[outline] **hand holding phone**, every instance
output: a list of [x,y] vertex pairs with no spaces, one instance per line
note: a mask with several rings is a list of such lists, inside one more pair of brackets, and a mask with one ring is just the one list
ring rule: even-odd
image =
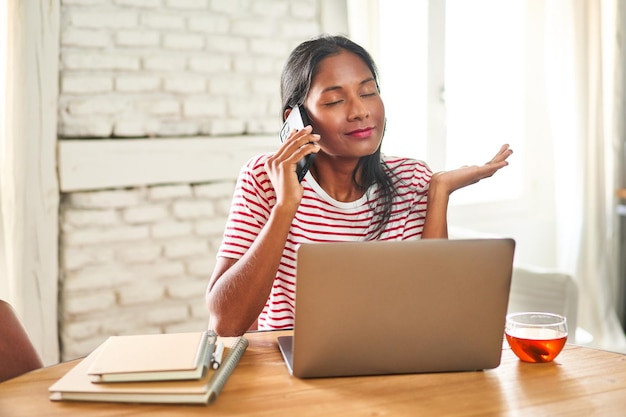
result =
[[[298,131],[310,124],[306,111],[302,106],[294,106],[284,123],[279,133],[280,140],[283,142],[288,138],[290,132],[294,129]],[[307,155],[297,163],[296,173],[298,177],[298,181],[301,182],[311,166],[317,154],[313,153]]]

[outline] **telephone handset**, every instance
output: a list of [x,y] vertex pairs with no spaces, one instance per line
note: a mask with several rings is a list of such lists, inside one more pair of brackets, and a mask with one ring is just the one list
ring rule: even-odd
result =
[[[306,110],[302,107],[297,105],[292,108],[292,110],[285,121],[279,133],[280,140],[284,143],[292,129],[296,129],[298,131],[310,124]],[[312,153],[307,155],[297,163],[297,171],[298,181],[302,181],[314,161],[316,154]]]

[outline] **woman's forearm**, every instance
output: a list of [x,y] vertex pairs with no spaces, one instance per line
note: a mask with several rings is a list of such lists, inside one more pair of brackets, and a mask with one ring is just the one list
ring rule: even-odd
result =
[[227,269],[212,278],[207,294],[207,303],[210,314],[211,326],[220,336],[234,336],[244,334],[261,312],[266,303],[275,279],[293,217],[293,212],[291,216],[279,207],[275,206],[267,222],[251,246],[244,255]]
[[447,213],[449,198],[449,192],[439,186],[437,181],[433,178],[429,187],[427,207],[426,216],[422,233],[422,238],[448,238]]

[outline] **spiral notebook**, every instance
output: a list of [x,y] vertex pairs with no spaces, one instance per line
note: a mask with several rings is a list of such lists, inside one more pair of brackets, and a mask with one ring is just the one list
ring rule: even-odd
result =
[[278,336],[278,344],[291,374],[298,377],[325,377],[461,371],[473,371],[494,368],[500,364],[505,320],[510,288],[515,242],[511,239],[469,239],[465,240],[425,239],[413,241],[344,242],[300,244],[297,255],[297,269],[294,336]]
[[149,334],[110,336],[104,343],[101,351],[90,366],[88,373],[92,381],[100,383],[113,382],[128,382],[195,379],[201,378],[209,365],[211,348],[213,347],[209,342],[208,331],[198,332],[159,334]]
[[112,402],[197,404],[208,403],[215,401],[247,348],[249,342],[243,337],[217,339],[230,347],[225,348],[223,360],[218,369],[208,368],[201,378],[189,380],[167,380],[153,381],[93,383],[89,371],[91,366],[101,353],[106,344],[101,345],[69,371],[49,388],[50,399],[54,401],[89,401]]

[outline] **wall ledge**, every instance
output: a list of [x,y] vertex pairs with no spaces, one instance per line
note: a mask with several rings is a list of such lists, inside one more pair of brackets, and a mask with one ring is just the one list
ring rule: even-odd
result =
[[58,140],[58,173],[61,192],[67,192],[132,187],[147,185],[182,183],[200,183],[235,179],[242,165],[251,157],[257,154],[276,150],[278,143],[277,135],[253,136],[242,136],[140,139],[106,139]]

